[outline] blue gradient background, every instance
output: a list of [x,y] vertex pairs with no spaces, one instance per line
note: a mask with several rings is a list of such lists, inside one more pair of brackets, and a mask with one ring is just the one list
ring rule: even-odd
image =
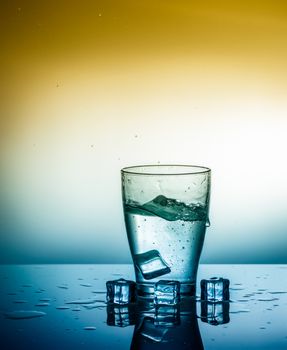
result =
[[202,261],[206,263],[287,263],[287,214],[287,167],[286,163],[287,93],[287,6],[281,1],[149,1],[139,4],[129,1],[88,1],[74,2],[63,0],[41,4],[35,1],[12,1],[1,3],[1,31],[3,38],[1,57],[1,111],[0,248],[0,263],[131,263],[125,231],[121,204],[120,169],[128,165],[152,163],[179,163],[205,165],[212,169],[211,226],[207,232]]

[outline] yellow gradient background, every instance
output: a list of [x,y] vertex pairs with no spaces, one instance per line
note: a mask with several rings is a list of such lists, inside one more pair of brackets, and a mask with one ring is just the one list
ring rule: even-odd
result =
[[287,3],[283,1],[198,1],[54,1],[6,1],[0,4],[1,50],[0,56],[1,96],[0,152],[1,156],[0,205],[1,210],[0,239],[2,263],[67,262],[131,262],[121,209],[120,169],[127,165],[151,163],[180,163],[204,165],[212,168],[211,226],[207,232],[202,261],[216,263],[287,263],[286,245],[287,168],[286,161],[287,139]]

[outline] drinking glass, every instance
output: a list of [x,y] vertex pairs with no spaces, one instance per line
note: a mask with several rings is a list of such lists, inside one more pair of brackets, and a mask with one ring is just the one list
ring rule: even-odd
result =
[[134,265],[138,295],[143,296],[153,293],[155,283],[161,280],[172,280],[179,281],[181,294],[194,294],[195,290],[198,265],[203,245],[206,228],[209,224],[208,216],[210,191],[211,170],[205,167],[190,165],[142,165],[126,167],[121,170],[122,182],[122,196],[126,228],[129,245]]

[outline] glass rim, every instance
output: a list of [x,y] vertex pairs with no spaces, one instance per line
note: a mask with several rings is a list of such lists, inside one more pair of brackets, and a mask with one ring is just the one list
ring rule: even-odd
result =
[[[189,175],[202,174],[206,174],[211,172],[211,169],[207,167],[198,165],[178,164],[147,164],[145,165],[140,165],[128,166],[121,169],[121,173],[124,174],[138,175],[147,176],[170,176]],[[144,172],[136,171],[136,169],[147,168],[162,168],[168,167],[194,169],[192,170],[187,170],[183,172],[158,172],[146,171]]]

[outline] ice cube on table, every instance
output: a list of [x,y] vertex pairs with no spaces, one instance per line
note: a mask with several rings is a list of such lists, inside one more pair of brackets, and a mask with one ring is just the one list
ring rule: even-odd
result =
[[107,307],[107,324],[110,326],[125,327],[136,324],[136,316],[135,309],[133,305],[127,305],[123,306],[108,304]]
[[168,327],[173,327],[179,324],[180,324],[180,318],[179,305],[157,305],[155,309],[155,315],[154,324],[155,326]]
[[213,278],[201,280],[201,299],[204,300],[213,302],[217,302],[228,301],[229,299],[229,285],[230,283],[228,279],[221,278],[217,277],[213,277]]
[[134,255],[134,259],[135,265],[140,271],[145,279],[148,280],[167,274],[171,272],[170,268],[169,267],[163,259],[160,254],[157,250],[151,250],[144,253]]
[[229,315],[229,302],[225,301],[226,302],[216,302],[218,303],[204,301],[202,302],[201,303],[201,320],[212,325],[219,325],[229,323],[230,320]]
[[135,291],[136,289],[136,283],[132,281],[122,279],[118,279],[118,280],[107,281],[106,283],[107,291],[107,302],[111,304],[128,304],[134,302],[136,297]]
[[180,282],[176,281],[168,280],[161,280],[156,283],[155,282],[154,293],[154,304],[157,305],[175,305],[179,303],[180,299]]

